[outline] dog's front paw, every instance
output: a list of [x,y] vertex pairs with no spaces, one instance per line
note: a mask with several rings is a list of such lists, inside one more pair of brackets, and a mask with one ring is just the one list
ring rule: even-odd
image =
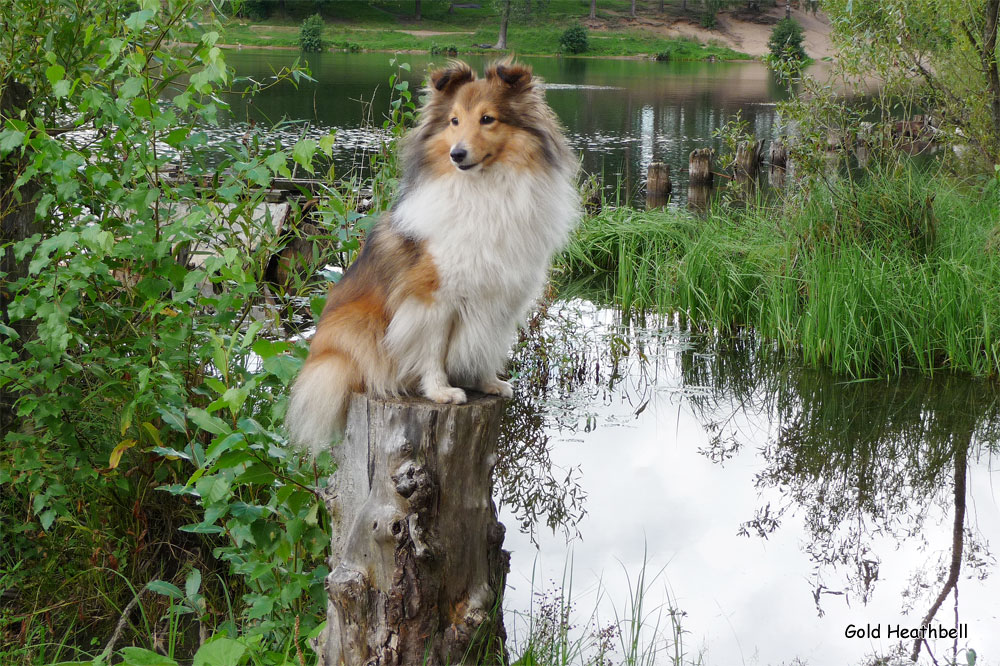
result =
[[496,378],[483,381],[479,388],[484,393],[491,395],[498,395],[507,398],[513,397],[513,390],[512,386],[509,382]]
[[425,397],[435,402],[443,404],[463,404],[467,402],[467,396],[463,389],[455,387],[444,386],[436,388],[425,390]]

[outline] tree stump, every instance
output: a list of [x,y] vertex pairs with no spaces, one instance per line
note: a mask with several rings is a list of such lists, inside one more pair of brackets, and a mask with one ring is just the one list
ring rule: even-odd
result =
[[317,645],[321,666],[366,666],[506,663],[502,600],[510,553],[502,549],[505,530],[497,519],[492,480],[502,409],[501,398],[471,395],[468,405],[441,405],[413,398],[383,400],[357,394],[352,397],[344,440],[332,450],[338,463],[327,501],[333,532],[331,572],[327,579],[328,601],[327,626]]
[[647,209],[652,209],[665,206],[667,204],[672,188],[669,165],[661,162],[652,162],[649,166],[647,172],[646,197]]
[[735,179],[738,184],[742,185],[746,185],[755,183],[759,170],[760,163],[763,153],[763,140],[745,141],[740,143],[737,147],[735,159]]
[[713,180],[713,173],[711,167],[711,162],[714,150],[707,148],[693,150],[690,154],[689,159],[689,185],[694,186],[708,186],[712,184]]

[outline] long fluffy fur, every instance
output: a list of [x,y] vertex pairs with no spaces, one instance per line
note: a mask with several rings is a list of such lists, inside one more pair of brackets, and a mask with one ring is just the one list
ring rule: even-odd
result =
[[494,63],[480,80],[465,63],[453,62],[449,68],[432,73],[430,95],[417,126],[406,138],[402,149],[403,177],[398,202],[370,234],[358,259],[331,290],[304,366],[293,387],[286,421],[292,442],[319,452],[343,429],[349,393],[363,390],[381,396],[414,391],[436,402],[465,402],[463,387],[510,396],[510,385],[498,379],[518,326],[543,287],[552,255],[563,245],[579,215],[579,195],[575,184],[577,162],[530,68],[509,62]]

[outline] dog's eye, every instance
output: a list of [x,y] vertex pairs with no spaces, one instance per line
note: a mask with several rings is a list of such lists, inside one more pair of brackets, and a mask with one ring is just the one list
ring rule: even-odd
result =
[[495,118],[491,116],[487,115],[483,115],[480,120],[480,123],[486,125],[494,122]]
[[450,124],[457,126],[459,123],[459,119],[456,117],[452,117],[450,122],[452,123]]

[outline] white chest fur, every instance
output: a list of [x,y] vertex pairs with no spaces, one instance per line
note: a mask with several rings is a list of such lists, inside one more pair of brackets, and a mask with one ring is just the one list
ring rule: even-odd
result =
[[495,381],[495,373],[502,368],[519,322],[540,292],[553,254],[564,244],[579,215],[579,195],[568,174],[539,175],[497,167],[481,172],[460,174],[422,183],[408,193],[393,212],[392,223],[398,230],[425,243],[438,272],[439,287],[430,306],[414,300],[401,306],[391,322],[385,339],[403,377],[421,377],[424,384],[433,372],[427,368],[437,357],[451,380],[474,386],[484,381]]
[[563,174],[539,175],[497,166],[482,172],[459,173],[420,184],[406,196],[395,212],[394,222],[401,231],[420,240],[425,240],[439,273],[442,291],[456,295],[474,297],[497,292],[533,292],[540,287],[552,255],[564,244],[579,214],[578,194],[574,185]]

